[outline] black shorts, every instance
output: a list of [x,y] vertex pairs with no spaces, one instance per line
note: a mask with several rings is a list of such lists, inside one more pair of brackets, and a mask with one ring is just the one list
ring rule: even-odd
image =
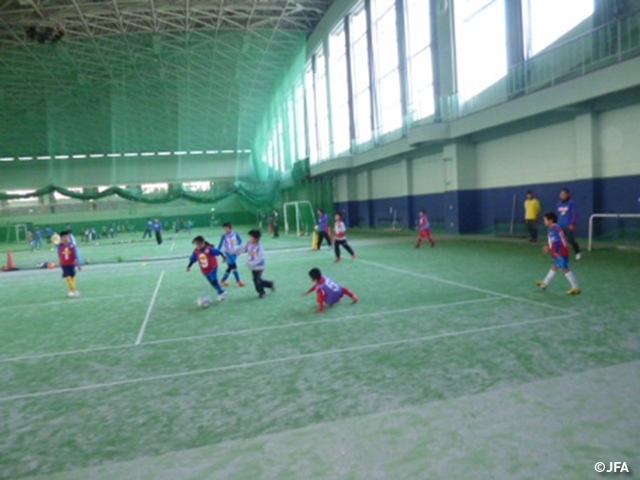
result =
[[62,275],[63,278],[70,277],[74,277],[76,273],[76,267],[72,265],[73,266],[63,266],[61,267],[63,272]]

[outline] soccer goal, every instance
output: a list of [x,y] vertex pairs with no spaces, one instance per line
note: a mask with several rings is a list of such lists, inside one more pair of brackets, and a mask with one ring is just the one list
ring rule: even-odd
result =
[[285,229],[285,233],[289,234],[294,228],[298,236],[305,235],[310,235],[316,223],[316,218],[314,210],[311,203],[308,201],[298,201],[294,202],[288,202],[283,205],[283,209]]
[[640,247],[640,214],[621,214],[615,213],[609,214],[600,213],[591,215],[589,219],[588,240],[588,251],[592,250],[594,237],[600,241],[630,244],[634,244]]
[[28,224],[10,224],[7,229],[6,242],[7,243],[14,241],[18,243],[26,241],[28,236]]

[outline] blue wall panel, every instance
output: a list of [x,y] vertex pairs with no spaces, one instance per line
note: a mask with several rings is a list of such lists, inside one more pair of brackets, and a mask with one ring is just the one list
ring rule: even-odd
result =
[[560,190],[565,187],[570,189],[579,207],[579,217],[578,234],[585,237],[588,232],[588,218],[593,213],[640,213],[640,175],[633,176],[551,183],[478,190],[466,190],[424,195],[336,203],[335,208],[339,211],[347,212],[349,226],[388,226],[394,217],[391,209],[397,209],[397,222],[405,228],[412,228],[415,224],[419,209],[425,209],[432,223],[437,224],[445,224],[448,232],[455,233],[490,232],[495,230],[496,224],[508,224],[511,220],[514,209],[514,194],[515,196],[515,233],[524,233],[524,210],[523,205],[527,190],[533,190],[541,203],[543,212],[555,210]]

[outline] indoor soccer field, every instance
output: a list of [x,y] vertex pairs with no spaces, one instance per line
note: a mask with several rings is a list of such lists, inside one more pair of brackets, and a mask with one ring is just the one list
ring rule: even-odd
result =
[[[413,234],[357,234],[351,239],[358,258],[335,263],[330,250],[310,251],[308,238],[265,238],[268,266],[264,276],[277,282],[276,291],[260,301],[251,287],[228,286],[228,299],[201,310],[195,298],[213,290],[198,271],[185,272],[191,237],[181,234],[159,246],[150,241],[123,246],[85,247],[84,257],[136,251],[126,262],[86,266],[77,276],[81,298],[68,298],[58,268],[0,274],[2,395],[1,479],[37,475],[40,479],[175,478],[486,478],[483,472],[526,479],[564,472],[567,478],[586,476],[597,460],[622,457],[637,461],[638,376],[639,317],[636,294],[640,263],[627,252],[606,248],[576,263],[574,271],[582,282],[583,295],[565,296],[569,284],[560,278],[544,293],[534,284],[550,263],[537,247],[516,241],[438,236],[436,248],[413,249]],[[360,296],[355,306],[346,298],[320,315],[315,312],[315,298],[301,296],[310,284],[306,273],[314,266]],[[249,273],[240,260],[242,277]]]
[[[0,0],[0,480],[584,480],[619,473],[634,479],[640,471],[640,0]],[[235,256],[242,282],[231,280],[216,292],[227,266],[210,246]],[[340,302],[319,308],[340,292]]]

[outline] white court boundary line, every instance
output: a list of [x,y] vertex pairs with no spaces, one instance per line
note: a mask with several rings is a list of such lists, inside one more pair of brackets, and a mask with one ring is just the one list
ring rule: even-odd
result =
[[[159,266],[169,263],[188,262],[192,250],[179,257],[163,257],[141,258],[121,263],[99,263],[86,265],[87,268],[82,271],[83,277],[97,275],[103,270],[119,269],[119,275],[126,276],[134,276],[140,273],[131,271],[138,268],[143,263],[147,263],[149,267],[157,265]],[[56,273],[48,269],[26,269],[18,271],[0,274],[0,286],[6,282],[6,287],[14,287],[18,288],[26,285],[33,286],[35,276],[30,275],[38,271],[38,275],[48,272],[52,276]],[[267,249],[268,256],[294,253],[304,253],[311,252],[309,247],[301,246],[297,247],[291,247]],[[38,279],[45,279],[44,275]],[[121,272],[126,272],[126,274],[122,275]],[[46,276],[48,281],[50,276]],[[290,259],[284,259],[285,262]]]
[[472,286],[461,283],[432,276],[410,271],[388,266],[380,263],[365,260],[357,259],[356,262],[367,264],[398,273],[431,280],[438,282],[484,293],[496,296],[505,297],[517,301],[544,307],[567,313],[575,313],[575,311],[565,308],[563,308],[514,296]]
[[[490,298],[471,300],[407,308],[397,310],[373,312],[371,313],[354,315],[303,322],[298,322],[287,324],[266,326],[252,329],[236,330],[193,336],[154,340],[141,344],[142,347],[157,345],[202,340],[210,338],[250,334],[268,331],[275,330],[331,323],[337,323],[342,321],[396,314],[422,311],[427,310],[444,308],[455,306],[501,300],[501,297],[492,297]],[[125,349],[137,346],[137,344],[126,344],[124,345],[106,346],[58,352],[54,352],[41,354],[27,355],[18,357],[0,358],[0,363],[4,363],[80,354],[122,349]]]
[[4,306],[0,306],[0,311],[4,310],[19,309],[31,307],[36,307],[36,308],[52,306],[61,304],[72,305],[82,304],[91,301],[108,300],[126,298],[132,298],[146,296],[146,294],[127,294],[125,295],[104,296],[94,297],[92,296],[80,297],[80,299],[71,299],[55,301],[44,303],[33,303],[18,305]]
[[569,318],[579,315],[579,311],[562,315],[506,324],[483,327],[453,332],[399,340],[322,351],[279,358],[204,369],[145,377],[74,387],[4,397],[0,397],[0,402],[37,398],[68,393],[80,392],[125,385],[136,384],[160,380],[166,380],[233,370],[244,369],[261,366],[302,360],[346,353],[417,343],[443,338],[459,336],[533,324],[546,323],[556,319]]
[[156,286],[145,316],[136,340],[135,345],[139,345],[142,340],[147,325],[159,290],[165,273],[164,269],[161,273]]

